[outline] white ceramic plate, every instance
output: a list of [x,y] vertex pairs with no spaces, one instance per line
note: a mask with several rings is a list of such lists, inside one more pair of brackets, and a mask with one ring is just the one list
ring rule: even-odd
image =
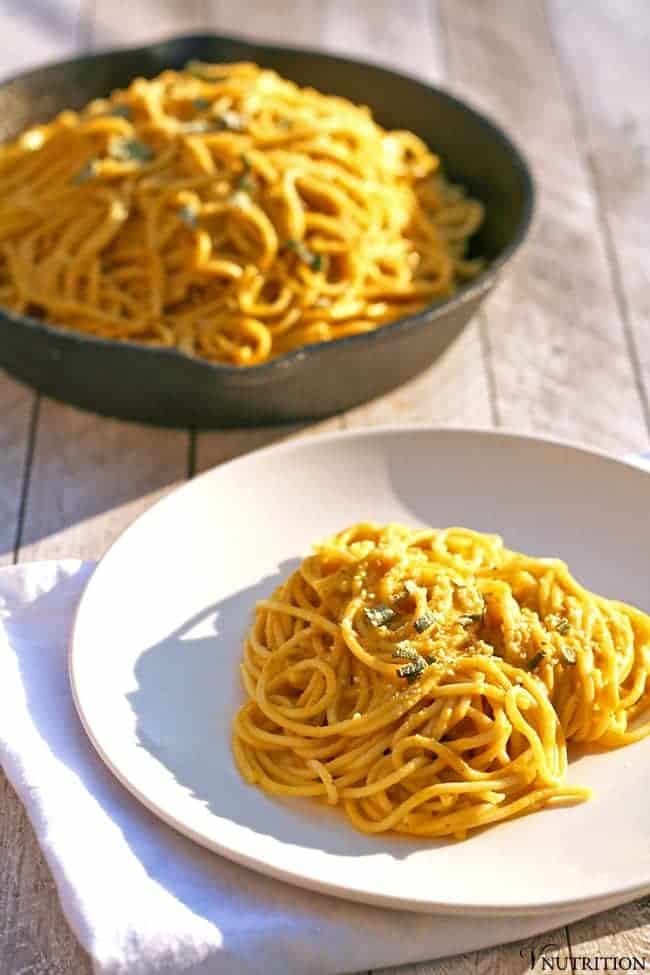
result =
[[650,740],[613,752],[580,758],[570,766],[570,780],[593,787],[595,799],[571,808],[545,810],[489,829],[462,842],[410,840],[388,835],[359,835],[342,814],[305,801],[271,799],[243,782],[234,767],[230,747],[230,722],[241,699],[238,670],[243,637],[257,599],[271,592],[308,550],[312,541],[361,519],[441,526],[459,524],[503,535],[509,546],[539,555],[560,555],[586,585],[650,611],[650,477],[633,466],[570,446],[504,434],[419,428],[370,431],[287,442],[217,468],[180,488],[144,514],[118,540],[95,571],[81,601],[71,646],[71,678],[80,716],[100,755],[128,789],[160,817],[208,848],[252,868],[301,886],[356,900],[430,912],[533,913],[650,890]]

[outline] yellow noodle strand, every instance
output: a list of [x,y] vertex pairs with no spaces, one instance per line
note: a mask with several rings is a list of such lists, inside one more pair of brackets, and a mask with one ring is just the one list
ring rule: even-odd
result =
[[245,645],[242,677],[248,698],[232,725],[235,760],[245,780],[274,795],[311,797],[342,808],[356,827],[369,834],[390,830],[418,836],[465,836],[472,830],[557,803],[584,800],[589,790],[565,784],[568,740],[609,748],[631,743],[650,733],[650,617],[635,608],[590,593],[571,576],[565,563],[554,559],[537,559],[506,549],[499,537],[459,528],[432,530],[362,522],[324,541],[271,596],[257,603],[256,618]]
[[65,111],[49,123],[33,127],[0,149],[0,299],[4,306],[61,327],[116,340],[173,346],[184,354],[239,366],[253,366],[301,346],[374,330],[452,295],[459,284],[481,272],[482,261],[467,258],[468,243],[483,221],[483,207],[443,177],[438,158],[413,133],[381,129],[367,108],[297,85],[251,63],[191,64],[185,71],[166,71],[150,81],[138,77],[126,89],[92,102],[80,112]]

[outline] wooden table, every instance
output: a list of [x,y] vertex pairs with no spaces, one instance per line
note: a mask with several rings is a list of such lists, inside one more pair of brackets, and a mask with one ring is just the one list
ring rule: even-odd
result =
[[[45,60],[62,58],[84,49],[136,43],[180,31],[208,29],[328,48],[386,63],[450,87],[501,122],[525,149],[538,181],[539,207],[530,243],[462,339],[425,374],[390,395],[321,425],[317,429],[406,422],[507,427],[576,439],[618,453],[648,447],[650,426],[650,281],[650,101],[650,6],[646,0],[327,0],[137,0],[6,0],[0,9],[1,69],[6,75]],[[276,439],[305,434],[305,430],[265,429],[200,434],[152,429],[100,418],[45,399],[4,375],[0,379],[0,563],[67,556],[97,558],[121,530],[155,499],[192,474]],[[88,975],[92,966],[66,927],[51,880],[21,806],[0,773],[0,975]],[[580,966],[579,957],[650,955],[650,897],[541,937],[537,946],[553,941]],[[485,971],[516,975],[530,969],[530,942],[398,970],[404,975]]]

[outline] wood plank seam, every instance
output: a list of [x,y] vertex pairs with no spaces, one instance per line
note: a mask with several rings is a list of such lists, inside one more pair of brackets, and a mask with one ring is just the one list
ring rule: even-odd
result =
[[567,950],[569,955],[571,969],[573,970],[574,959],[573,950],[571,939],[571,925],[565,925],[564,930],[566,941]]
[[480,311],[477,316],[478,332],[482,356],[485,364],[486,377],[488,390],[488,398],[492,423],[495,426],[501,426],[501,419],[498,401],[497,389],[495,371],[493,367],[493,353],[486,316],[484,312]]
[[607,256],[612,288],[616,303],[630,361],[636,389],[640,402],[647,430],[650,435],[650,399],[644,383],[640,356],[631,325],[629,308],[623,284],[620,265],[613,240],[613,236],[602,194],[599,176],[590,153],[583,103],[574,74],[566,61],[557,37],[553,19],[549,13],[547,0],[541,0],[543,13],[551,46],[557,63],[560,86],[564,92],[573,122],[576,145],[589,181],[595,205],[595,213]]
[[40,394],[35,393],[32,401],[26,446],[19,505],[16,521],[16,527],[12,560],[13,564],[17,564],[22,543],[23,531],[32,472],[39,416],[40,416],[41,398]]

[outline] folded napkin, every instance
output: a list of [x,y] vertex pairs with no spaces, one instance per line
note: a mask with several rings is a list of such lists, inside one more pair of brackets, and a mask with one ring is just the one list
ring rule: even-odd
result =
[[[594,907],[534,917],[488,918],[425,915],[371,907],[305,891],[251,872],[199,847],[156,819],[119,784],[98,758],[77,719],[68,684],[66,650],[74,609],[94,565],[68,559],[0,569],[0,762],[27,811],[52,872],[67,920],[102,975],[336,975],[445,956],[529,937],[593,913]],[[597,909],[616,905],[614,899]]]

